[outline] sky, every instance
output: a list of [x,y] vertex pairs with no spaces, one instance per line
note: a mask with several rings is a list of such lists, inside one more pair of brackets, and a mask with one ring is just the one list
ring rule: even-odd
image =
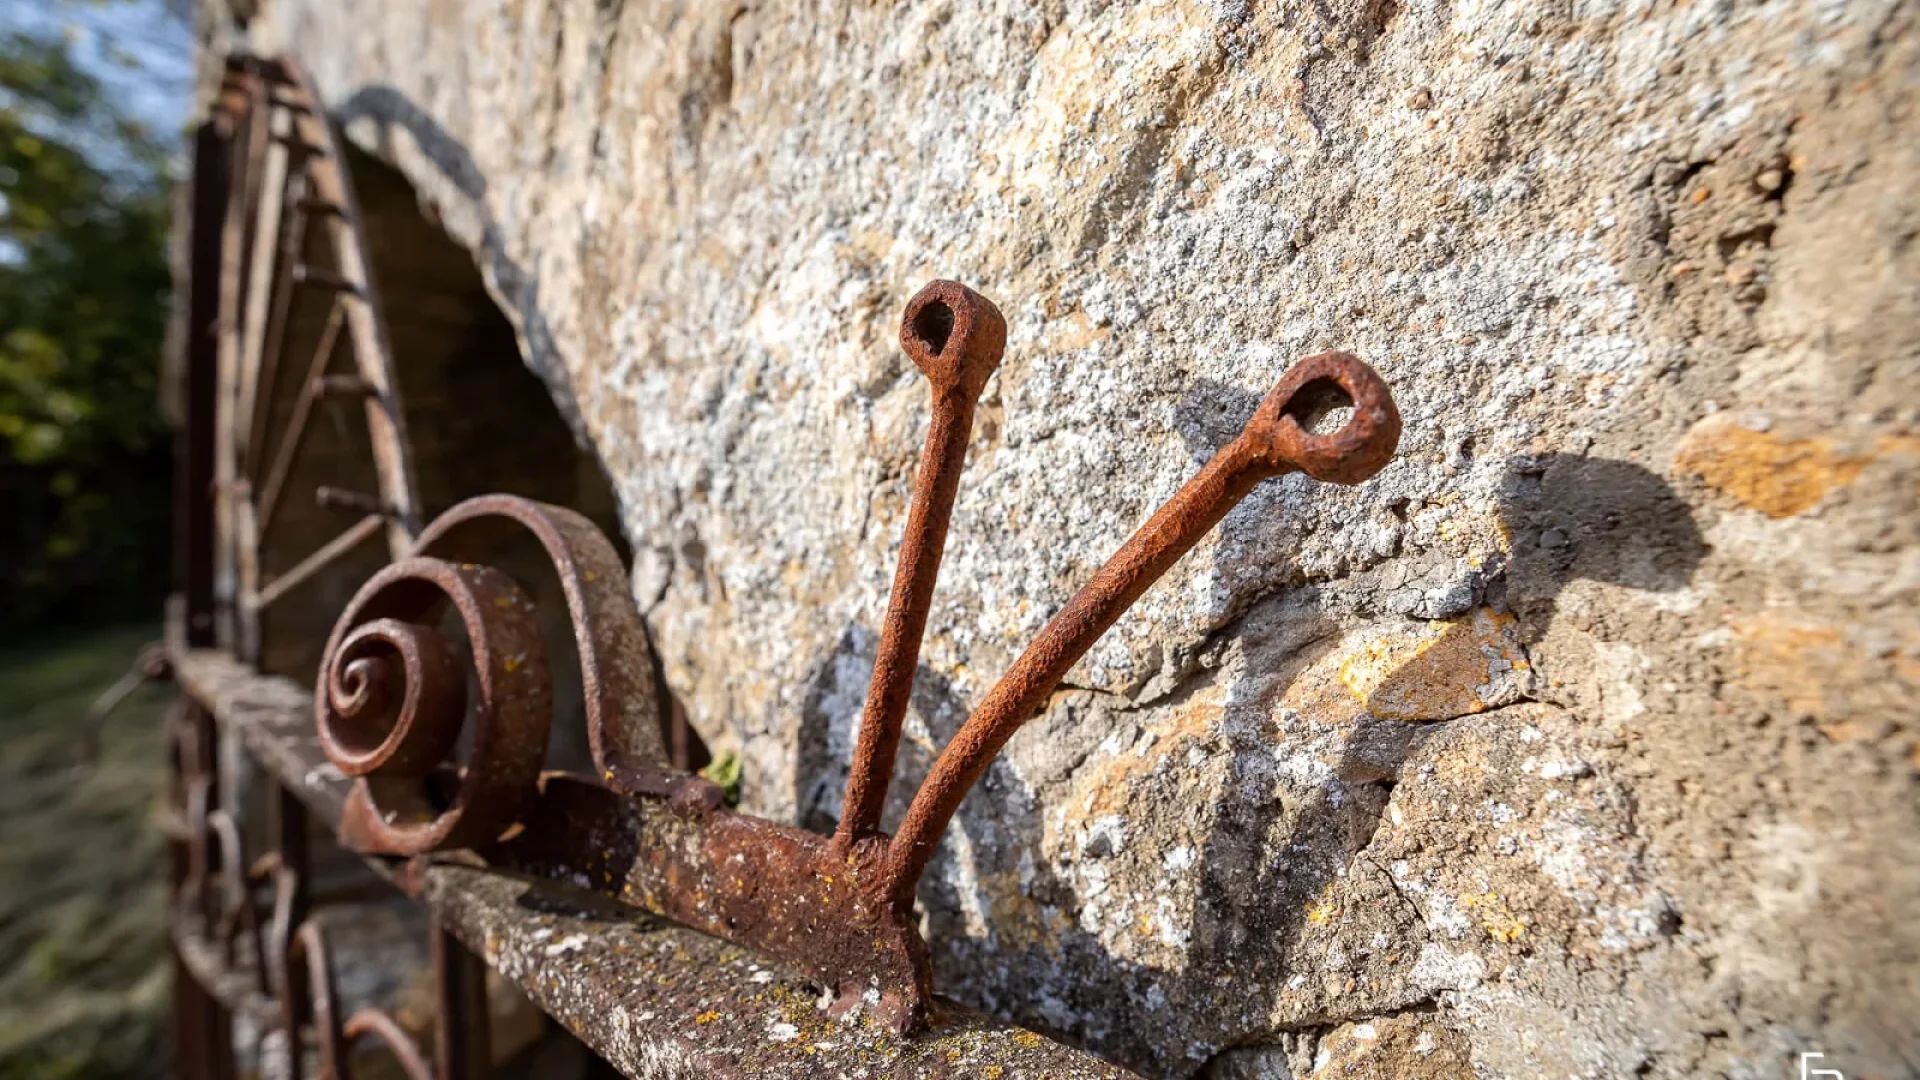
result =
[[189,26],[170,12],[164,0],[0,0],[0,31],[17,30],[40,36],[65,35],[74,43],[76,58],[99,79],[119,106],[164,141],[174,140],[183,131],[190,101],[194,69],[193,40]]

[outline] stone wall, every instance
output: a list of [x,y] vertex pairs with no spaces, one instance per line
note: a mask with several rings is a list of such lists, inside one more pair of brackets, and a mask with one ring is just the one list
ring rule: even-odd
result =
[[476,260],[536,369],[610,472],[666,678],[710,743],[742,754],[750,809],[815,824],[833,820],[927,413],[925,387],[892,341],[901,305],[929,277],[959,277],[1001,304],[1011,345],[981,412],[920,673],[894,813],[936,749],[1068,593],[1243,420],[1293,358],[1332,347],[1358,352],[1388,377],[1408,422],[1399,460],[1357,490],[1286,479],[1263,487],[1109,634],[971,798],[922,892],[939,984],[956,995],[1162,1076],[1792,1076],[1802,1050],[1855,1078],[1920,1072],[1920,622],[1920,396],[1920,52],[1910,3],[1212,2],[667,3],[642,0],[270,0],[250,32],[257,49],[290,48],[311,70],[352,141],[397,166]]

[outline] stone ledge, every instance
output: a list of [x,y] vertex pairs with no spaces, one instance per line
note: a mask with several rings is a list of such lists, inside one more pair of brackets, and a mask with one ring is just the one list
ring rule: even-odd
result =
[[[568,885],[441,859],[404,861],[375,858],[368,864],[423,902],[448,930],[604,1058],[635,1077],[971,1077],[1123,1080],[1134,1073],[945,1000],[937,1000],[930,1032],[904,1039],[867,1020],[834,1021],[818,1008],[812,987],[739,947]],[[314,733],[310,695],[288,679],[255,674],[223,653],[172,648],[171,657],[178,684],[238,736],[253,757],[331,826],[337,824],[350,782],[325,759]]]

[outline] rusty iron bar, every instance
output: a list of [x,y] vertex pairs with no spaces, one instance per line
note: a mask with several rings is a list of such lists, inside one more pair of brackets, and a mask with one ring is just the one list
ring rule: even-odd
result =
[[[1134,602],[1261,481],[1297,470],[1325,483],[1356,484],[1373,476],[1392,458],[1402,426],[1389,390],[1372,368],[1350,354],[1330,351],[1298,362],[1268,394],[1244,429],[1148,520],[1042,630],[944,748],[914,798],[890,847],[887,888],[896,901],[908,902],[953,814],[992,760],[1019,727],[1036,715],[1071,668]],[[1335,433],[1314,434],[1307,411],[1335,387],[1352,403],[1352,417]]]
[[931,422],[914,484],[894,582],[864,708],[835,840],[844,851],[860,840],[877,837],[955,500],[961,478],[976,405],[1004,353],[1008,327],[993,303],[958,282],[937,280],[924,287],[907,305],[898,334],[902,348],[932,384]]
[[349,1018],[343,1028],[342,1036],[344,1043],[351,1044],[370,1037],[385,1045],[408,1080],[435,1080],[435,1074],[429,1066],[417,1044],[391,1015],[380,1009],[366,1007],[358,1010]]
[[[303,1024],[310,1022],[318,1035],[322,1077],[351,1080],[351,1063],[344,1050],[361,1037],[385,1042],[409,1080],[435,1080],[426,1059],[410,1036],[386,1014],[364,1008],[340,1026],[330,962],[320,926],[304,914],[305,810],[276,781],[274,827],[280,848],[249,866],[239,823],[228,809],[219,805],[213,716],[185,696],[168,723],[175,793],[181,801],[173,813],[184,825],[171,844],[182,853],[175,860],[175,1013],[176,1065],[187,1077],[237,1076],[232,1019],[235,1008],[212,984],[235,991],[234,975],[248,983],[256,1000],[273,1002],[287,1040],[286,1076],[298,1078],[304,1069]],[[274,895],[271,918],[264,922],[255,901],[255,882],[271,882]],[[462,1008],[471,1009],[476,992],[484,1012],[484,985],[469,972]],[[182,959],[190,952],[211,970],[196,971]],[[162,652],[152,665],[170,668],[170,656]],[[182,932],[201,945],[194,947],[179,936]],[[482,1075],[469,1071],[460,1080]]]
[[262,586],[250,600],[256,610],[265,608],[368,540],[378,536],[385,525],[385,516],[378,514],[368,514],[295,565]]
[[345,320],[345,314],[339,298],[335,297],[313,354],[310,358],[308,374],[296,399],[292,413],[282,434],[264,484],[258,505],[258,527],[264,533],[272,519],[317,396],[317,387],[337,345]]
[[[377,1008],[361,1007],[342,1022],[331,956],[324,931],[319,923],[309,918],[299,926],[286,946],[283,986],[291,991],[298,987],[297,996],[316,1034],[320,1080],[352,1080],[351,1045],[368,1037],[385,1044],[408,1080],[435,1080],[435,1074],[415,1040],[391,1015]],[[303,1048],[295,1027],[288,1027],[289,1075],[298,1080]]]
[[255,600],[257,606],[263,608],[349,552],[361,543],[375,535],[384,523],[385,515],[370,513],[360,521],[344,530],[290,568],[270,581],[259,590]]
[[438,1006],[435,1019],[436,1080],[484,1080],[491,1070],[490,1029],[485,980],[486,966],[435,918],[430,925],[431,956]]
[[241,571],[236,539],[241,524],[236,493],[240,421],[236,414],[240,397],[248,294],[255,237],[250,223],[257,222],[257,203],[267,156],[268,109],[255,103],[265,97],[264,82],[271,77],[265,64],[243,63],[232,68],[235,89],[242,92],[232,121],[234,133],[228,162],[229,194],[221,226],[217,305],[212,428],[213,450],[210,489],[213,493],[213,578],[215,589],[215,635],[218,643],[233,647],[237,634],[235,611]]
[[[181,606],[166,653],[146,653],[134,672],[99,701],[87,738],[97,743],[99,719],[140,679],[162,676],[181,647],[203,648],[236,641],[236,631],[221,621],[250,587],[250,551],[234,552],[233,540],[253,534],[251,483],[264,452],[258,432],[266,412],[235,404],[270,396],[295,263],[272,252],[278,230],[264,227],[288,193],[272,181],[267,163],[285,147],[298,162],[328,151],[327,128],[312,119],[307,86],[291,84],[287,69],[277,62],[231,57],[208,119],[196,132],[186,334],[186,420],[178,479]],[[224,1079],[236,1075],[233,1019],[243,1011],[256,1017],[278,954],[281,965],[307,907],[305,809],[281,784],[274,785],[273,827],[279,849],[248,872],[241,826],[221,797],[213,717],[189,696],[169,717],[170,795],[159,811],[169,847],[173,927],[175,1068],[178,1075]],[[388,1042],[409,1077],[426,1080],[425,1059],[389,1017],[359,1013],[333,1034],[336,1041],[370,1038]],[[335,173],[316,198],[295,203],[295,219],[311,211],[335,226],[351,193]],[[303,282],[334,289],[335,321],[343,297],[371,310],[371,293],[350,282],[343,293],[324,270]],[[274,922],[263,928],[254,890],[262,877],[274,883]],[[301,1058],[297,1013],[288,1017],[289,1041],[297,1077]],[[413,499],[404,482],[386,502],[408,513]],[[280,110],[300,116],[289,132],[275,122]],[[287,235],[302,234],[302,221],[281,217]],[[331,343],[322,346],[313,375],[323,374]],[[256,281],[271,264],[280,268],[272,284]],[[333,1073],[350,1080],[344,1058]],[[283,587],[303,575],[297,566]],[[340,256],[341,270],[358,264]]]
[[311,1013],[306,987],[295,977],[290,955],[297,926],[313,925],[309,919],[296,916],[296,902],[304,887],[297,874],[275,852],[264,856],[253,868],[254,877],[271,883],[273,900],[264,951],[269,966],[268,980],[277,1014],[278,1028],[286,1042],[285,1074],[289,1080],[301,1080],[304,1064],[304,1054],[299,1033],[304,1019]]
[[322,927],[310,918],[301,924],[284,945],[282,952],[285,967],[280,986],[299,1007],[289,1013],[285,1030],[288,1050],[288,1074],[298,1080],[303,1056],[302,1040],[298,1036],[300,1015],[309,1016],[317,1038],[320,1080],[338,1080],[348,1066],[338,1008],[331,956]]
[[224,962],[230,967],[237,963],[238,949],[243,938],[250,951],[249,962],[262,992],[266,991],[266,959],[259,915],[253,899],[252,879],[245,861],[243,843],[238,823],[226,809],[219,809],[208,814],[207,825],[214,833],[220,845],[221,904],[212,929]]
[[357,295],[360,290],[359,284],[333,271],[303,263],[293,266],[290,277],[294,285],[321,289],[349,295]]
[[335,147],[332,127],[318,112],[323,99],[299,64],[284,58],[275,63],[285,81],[316,107],[312,113],[294,113],[295,127],[303,139],[324,151],[311,159],[307,175],[309,194],[340,207],[343,212],[321,219],[332,246],[334,278],[349,289],[333,294],[345,304],[348,332],[359,372],[380,390],[363,401],[369,444],[380,476],[382,502],[390,511],[387,534],[390,554],[398,559],[411,549],[419,526],[420,497],[408,454],[404,409],[397,408],[398,388],[376,282],[370,272],[364,247],[356,225],[357,205],[344,160]]
[[[184,1075],[224,1080],[237,1074],[232,1048],[232,1017],[225,1005],[199,981],[178,942],[169,942],[173,970],[173,1032],[176,1068]],[[168,716],[169,782],[174,816],[183,821],[205,822],[217,780],[213,774],[215,735],[211,715],[190,697],[182,696]],[[183,897],[201,893],[208,859],[203,829],[196,840],[193,832],[183,829],[181,837],[168,839],[171,895]]]
[[293,890],[288,899],[289,925],[297,924],[307,917],[310,900],[310,890],[307,884],[310,867],[310,849],[307,831],[309,817],[304,805],[282,784],[276,782],[271,785],[268,827],[276,866],[285,865],[291,876]]
[[[969,413],[1004,346],[1004,325],[990,305],[954,283],[935,283],[908,310],[902,341],[936,386],[936,409],[888,617],[888,637],[869,697],[846,820],[833,838],[729,812],[712,784],[671,770],[663,751],[644,633],[627,593],[624,567],[592,525],[573,512],[505,495],[463,502],[423,530],[412,552],[367,583],[344,611],[327,646],[315,708],[320,745],[343,774],[356,778],[342,810],[339,835],[355,851],[410,856],[463,847],[500,866],[591,884],[625,901],[786,960],[831,989],[837,1016],[864,1007],[898,1031],[924,1025],[932,992],[927,953],[911,910],[916,884],[958,804],[1014,731],[1038,711],[1060,679],[1129,606],[1262,480],[1296,470],[1328,483],[1359,483],[1385,466],[1397,444],[1400,422],[1387,388],[1371,368],[1346,353],[1304,359],[1283,377],[1243,430],[1138,531],[1045,628],[944,749],[892,841],[877,833],[877,821],[964,450]],[[552,695],[544,648],[531,606],[505,576],[458,557],[457,534],[482,519],[507,519],[540,538],[566,592],[586,691],[588,734],[598,781],[558,776],[539,782]],[[449,604],[467,631],[479,691],[472,754],[463,772],[444,765],[466,713],[465,669],[431,627]],[[1340,394],[1354,409],[1336,433],[1314,434],[1314,408]]]
[[[465,1071],[434,1073],[414,1039],[385,1012],[364,1007],[341,1024],[330,956],[320,924],[302,914],[306,885],[282,852],[272,852],[248,868],[239,825],[226,809],[209,809],[215,788],[204,757],[190,751],[183,755],[188,767],[185,843],[189,850],[188,868],[175,894],[204,948],[201,959],[216,966],[206,974],[219,983],[236,973],[250,972],[254,995],[272,1004],[285,1039],[284,1075],[297,1079],[304,1072],[306,1045],[299,1032],[309,1024],[316,1033],[322,1078],[353,1080],[348,1048],[365,1037],[384,1043],[409,1080],[478,1080],[486,1063],[484,969],[456,943],[465,966],[454,978],[440,977],[441,989],[458,995],[440,999],[440,1017],[465,1017],[478,1006],[479,1020],[462,1019],[465,1043],[453,1052]],[[186,985],[175,984],[183,1016],[196,1027],[210,1027],[205,1037],[183,1050],[183,1067],[198,1070],[185,1075],[233,1075],[230,1009],[191,972]],[[263,924],[254,896],[254,882],[271,882],[274,898],[271,918]],[[176,1021],[176,1031],[190,1037],[186,1021]],[[180,736],[191,740],[196,734],[188,724]],[[210,837],[217,844],[218,860],[208,850]],[[248,951],[243,964],[238,949],[244,944]],[[283,809],[282,825],[294,823]],[[444,935],[436,929],[436,949]]]
[[296,198],[290,214],[284,211],[288,193],[305,188],[304,166],[297,161],[289,161],[280,198],[283,209],[276,272],[257,360],[254,386],[249,396],[252,412],[245,464],[248,474],[256,481],[262,478],[260,464],[264,460],[271,407],[273,389],[282,361],[292,315],[294,287],[292,270],[300,261],[306,238],[308,218],[301,206],[304,199]]
[[556,774],[545,778],[538,801],[515,834],[478,853],[490,864],[553,879],[579,883],[687,926],[779,958],[827,989],[836,1019],[862,1010],[897,1032],[923,1027],[932,997],[930,963],[910,904],[893,903],[882,891],[885,844],[876,840],[842,852],[829,837],[724,809],[716,800],[632,798],[580,778]]

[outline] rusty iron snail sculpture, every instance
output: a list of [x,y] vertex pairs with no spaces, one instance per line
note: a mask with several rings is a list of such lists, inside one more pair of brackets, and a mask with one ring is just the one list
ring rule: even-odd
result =
[[[1381,470],[1397,448],[1401,420],[1382,378],[1355,356],[1331,351],[1300,360],[1281,378],[1243,429],[1138,530],[1060,610],[984,698],[937,758],[893,837],[881,833],[880,820],[977,402],[1006,347],[1007,324],[992,302],[956,282],[935,280],[906,306],[899,341],[932,385],[932,413],[838,829],[831,837],[730,811],[716,785],[667,765],[647,636],[629,594],[624,566],[607,539],[574,511],[510,496],[485,496],[457,505],[424,529],[409,554],[368,580],[339,618],[325,651],[315,703],[321,743],[333,764],[356,781],[340,827],[343,842],[362,853],[409,857],[466,848],[493,865],[573,881],[782,960],[830,988],[840,1014],[859,1006],[898,1031],[924,1025],[932,990],[928,955],[912,912],[916,885],[964,796],[1019,727],[1037,715],[1068,670],[1138,598],[1261,481],[1294,471],[1337,484],[1358,484]],[[486,521],[514,525],[537,538],[558,574],[577,640],[594,777],[542,773],[552,709],[552,672],[531,599],[506,573],[460,557],[460,533]],[[1316,435],[1306,419],[1313,402],[1334,386],[1352,401],[1352,415],[1338,431]],[[449,607],[462,625],[472,658],[469,663],[437,625]],[[451,763],[469,714],[472,740],[461,768]]]

